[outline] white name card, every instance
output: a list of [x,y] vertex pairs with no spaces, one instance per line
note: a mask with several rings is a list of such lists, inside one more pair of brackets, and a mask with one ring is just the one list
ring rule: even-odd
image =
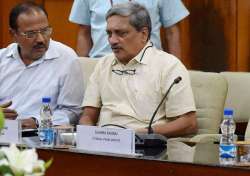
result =
[[78,149],[81,149],[91,151],[104,152],[122,154],[135,154],[135,133],[133,130],[129,129],[106,128],[104,128],[93,126],[77,125],[76,145]]
[[5,119],[5,122],[4,127],[1,131],[0,140],[0,142],[5,143],[20,143],[20,135],[19,131],[20,127],[20,121],[16,120],[9,120]]

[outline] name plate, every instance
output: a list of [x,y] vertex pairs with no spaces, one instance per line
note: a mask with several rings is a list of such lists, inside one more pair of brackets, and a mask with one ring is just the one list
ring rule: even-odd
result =
[[93,126],[77,125],[76,146],[79,149],[87,150],[90,151],[105,152],[121,154],[135,154],[135,133],[132,129],[128,129],[105,128]]
[[11,120],[5,119],[5,122],[4,127],[1,131],[0,140],[0,142],[5,143],[20,143],[20,135],[19,131],[20,129],[20,125],[21,125],[19,120]]

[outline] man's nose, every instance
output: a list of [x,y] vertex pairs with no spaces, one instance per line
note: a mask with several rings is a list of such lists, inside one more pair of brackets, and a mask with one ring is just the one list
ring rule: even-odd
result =
[[36,39],[35,37],[36,42],[44,42],[45,40],[45,36],[43,36],[39,31],[36,35]]
[[109,38],[109,42],[111,45],[114,44],[118,43],[118,39],[116,35],[112,34]]

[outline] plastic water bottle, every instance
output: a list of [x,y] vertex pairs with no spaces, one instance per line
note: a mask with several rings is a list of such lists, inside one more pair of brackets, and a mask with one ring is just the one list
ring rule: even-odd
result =
[[235,123],[233,119],[233,110],[231,109],[225,109],[224,112],[224,119],[221,124],[220,129],[221,127],[221,135],[219,153],[220,151],[220,164],[227,165],[233,165],[236,161],[236,146],[234,143],[234,135],[236,127]]
[[40,110],[40,119],[41,119],[39,127],[39,137],[41,142],[41,146],[46,147],[53,147],[54,139],[54,132],[52,126],[52,111],[50,107],[51,98],[49,97],[45,97],[43,98],[42,99],[42,106]]

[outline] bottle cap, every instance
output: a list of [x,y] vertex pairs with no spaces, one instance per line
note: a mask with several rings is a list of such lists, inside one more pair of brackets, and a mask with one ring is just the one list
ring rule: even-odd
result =
[[49,97],[43,97],[42,100],[43,103],[50,103],[51,102],[51,98]]
[[225,109],[224,110],[224,115],[233,115],[233,109],[227,108]]

